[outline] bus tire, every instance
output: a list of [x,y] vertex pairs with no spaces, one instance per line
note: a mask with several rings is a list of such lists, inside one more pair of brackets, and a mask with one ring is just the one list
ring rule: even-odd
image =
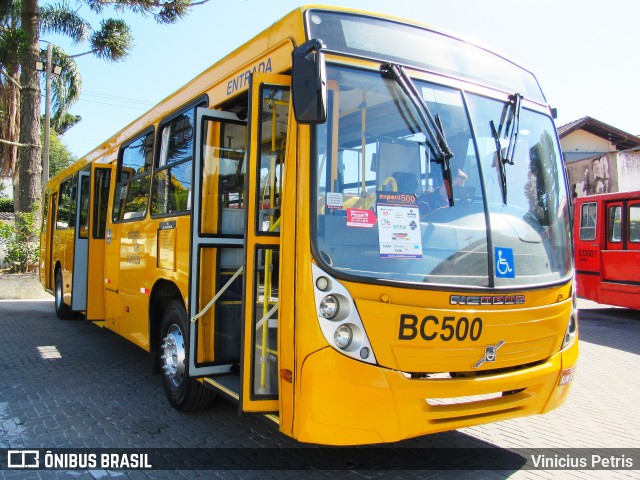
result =
[[55,275],[54,296],[55,304],[55,308],[56,314],[59,319],[71,319],[74,317],[74,313],[71,309],[71,307],[65,304],[63,298],[63,282],[62,273],[60,268],[57,268]]
[[199,411],[210,407],[215,399],[215,393],[199,381],[188,376],[189,360],[188,342],[189,326],[187,315],[183,305],[175,300],[171,300],[165,308],[162,320],[159,350],[162,380],[167,399],[176,410],[183,411]]

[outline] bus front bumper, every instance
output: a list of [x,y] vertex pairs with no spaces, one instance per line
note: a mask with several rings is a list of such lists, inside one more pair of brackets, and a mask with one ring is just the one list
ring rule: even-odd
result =
[[301,441],[333,445],[350,445],[392,442],[423,435],[534,414],[545,413],[561,405],[566,400],[578,355],[577,339],[573,344],[549,358],[543,363],[513,372],[472,378],[410,379],[402,373],[354,361],[331,348],[322,349],[306,358],[299,380],[299,398],[294,419],[294,437]]

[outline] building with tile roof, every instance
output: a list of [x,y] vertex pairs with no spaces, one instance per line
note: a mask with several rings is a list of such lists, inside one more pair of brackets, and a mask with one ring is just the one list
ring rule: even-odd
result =
[[600,193],[631,191],[640,190],[640,137],[630,134],[598,120],[587,116],[558,128],[558,133],[569,178],[569,185],[573,198]]

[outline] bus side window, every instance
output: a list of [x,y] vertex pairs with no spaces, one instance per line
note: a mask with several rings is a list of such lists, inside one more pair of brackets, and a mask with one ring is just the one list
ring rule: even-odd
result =
[[48,189],[45,193],[43,205],[43,210],[41,227],[41,231],[42,233],[46,233],[47,226],[49,219],[48,220],[49,205],[50,193]]
[[595,240],[596,236],[597,212],[597,208],[596,203],[584,203],[581,208],[580,227],[580,240],[588,241]]
[[119,161],[116,190],[114,197],[114,204],[112,217],[114,221],[142,218],[146,215],[149,192],[150,173],[153,155],[153,131],[149,131],[121,149]]
[[75,196],[77,191],[76,187],[77,175],[74,176],[67,179],[60,185],[60,199],[58,205],[56,219],[56,229],[75,228],[76,206],[76,200]]
[[621,235],[621,213],[622,207],[618,205],[609,208],[608,238],[610,242],[620,242],[622,238]]
[[634,243],[640,243],[640,204],[634,204],[629,207],[629,242]]
[[151,205],[151,215],[160,215],[187,211],[191,208],[192,174],[195,107],[191,108],[175,117],[161,127],[160,138],[160,150],[153,176],[153,181]]

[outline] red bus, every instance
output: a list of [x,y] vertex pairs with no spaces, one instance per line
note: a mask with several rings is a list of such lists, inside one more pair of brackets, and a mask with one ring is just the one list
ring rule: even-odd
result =
[[574,229],[577,290],[580,297],[607,304],[640,310],[640,191],[606,194],[576,198],[575,203],[575,216]]

